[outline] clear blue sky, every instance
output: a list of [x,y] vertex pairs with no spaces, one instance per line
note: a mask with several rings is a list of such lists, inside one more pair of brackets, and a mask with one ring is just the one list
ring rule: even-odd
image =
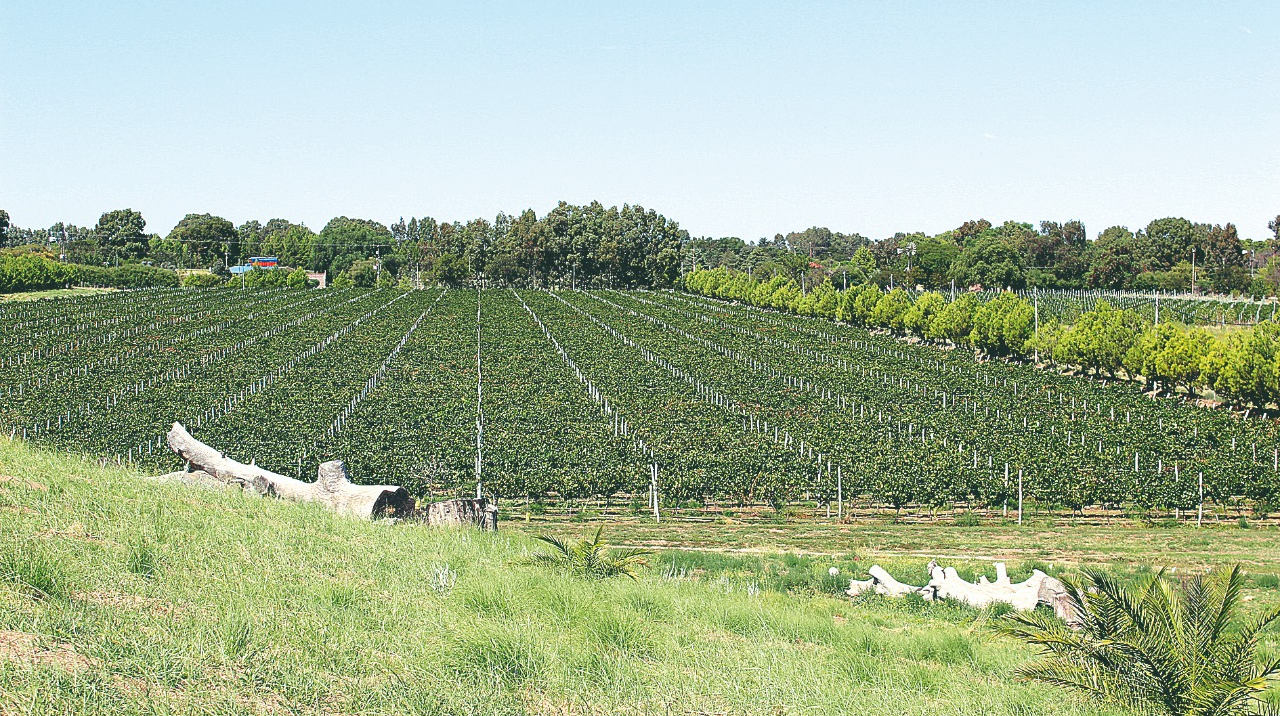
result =
[[970,218],[1084,220],[1092,236],[1113,223],[1137,228],[1160,215],[1238,224],[1243,237],[1262,238],[1280,206],[1280,2],[726,3],[325,3],[81,3],[6,1],[0,9],[0,204],[20,226],[94,222],[101,211],[128,206],[143,211],[149,230],[164,233],[186,212],[211,212],[239,222],[281,216],[319,228],[334,214],[380,219],[427,215],[449,220],[552,207],[557,200],[641,203],[674,218],[696,235],[756,237],[818,225],[880,238],[898,230],[942,231]]

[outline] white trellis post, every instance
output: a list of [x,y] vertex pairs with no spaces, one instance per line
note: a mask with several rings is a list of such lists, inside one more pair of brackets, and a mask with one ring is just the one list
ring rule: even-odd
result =
[[1203,473],[1199,471],[1198,476],[1199,498],[1197,513],[1197,527],[1201,526],[1203,514]]
[[842,467],[837,465],[837,495],[838,505],[837,516],[841,521],[843,517],[843,502],[842,479]]
[[1018,524],[1021,525],[1023,520],[1023,472],[1021,468],[1018,471]]
[[653,511],[655,522],[660,522],[659,500],[657,484],[658,472],[658,466],[656,462],[651,465],[651,481],[650,488]]

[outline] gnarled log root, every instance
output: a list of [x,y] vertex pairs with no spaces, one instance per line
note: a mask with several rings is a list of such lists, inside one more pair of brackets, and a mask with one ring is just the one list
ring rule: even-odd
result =
[[961,579],[953,567],[941,567],[935,562],[929,562],[931,579],[925,586],[918,587],[900,582],[877,564],[868,569],[870,580],[851,580],[846,594],[853,596],[868,592],[897,597],[915,593],[927,600],[952,599],[980,608],[999,602],[1008,604],[1018,611],[1031,610],[1041,603],[1051,606],[1056,614],[1074,628],[1081,624],[1074,600],[1063,583],[1039,570],[1034,570],[1030,578],[1022,583],[1013,583],[1009,580],[1004,563],[995,563],[996,579],[993,583],[982,576],[977,584]]

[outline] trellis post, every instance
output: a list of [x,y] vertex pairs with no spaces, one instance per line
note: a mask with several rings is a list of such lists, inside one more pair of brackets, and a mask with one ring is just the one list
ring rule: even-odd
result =
[[1021,525],[1023,521],[1023,472],[1021,467],[1018,472],[1018,524]]
[[842,479],[842,467],[837,465],[837,488],[838,508],[837,513],[838,519],[842,520],[843,516],[843,502]]
[[1198,476],[1199,500],[1197,512],[1197,528],[1201,526],[1203,514],[1203,473],[1199,471]]
[[651,479],[650,488],[653,511],[655,522],[660,522],[659,504],[657,483],[658,471],[658,466],[656,462],[651,464]]

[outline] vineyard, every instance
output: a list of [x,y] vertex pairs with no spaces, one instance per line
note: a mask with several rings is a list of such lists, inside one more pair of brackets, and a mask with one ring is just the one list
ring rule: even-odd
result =
[[423,498],[482,492],[508,500],[623,498],[645,511],[693,502],[743,505],[818,504],[837,517],[853,508],[920,511],[965,507],[1017,512],[1028,505],[1076,512],[1088,508],[1270,510],[1280,503],[1280,454],[1276,423],[1145,395],[1135,384],[1067,376],[1015,362],[976,359],[973,352],[912,345],[853,326],[676,292],[436,289],[221,290],[144,289],[90,298],[0,305],[0,422],[6,433],[35,443],[159,470],[180,467],[161,439],[173,420],[230,455],[289,475],[312,476],[319,462],[340,456],[358,481],[402,484]]

